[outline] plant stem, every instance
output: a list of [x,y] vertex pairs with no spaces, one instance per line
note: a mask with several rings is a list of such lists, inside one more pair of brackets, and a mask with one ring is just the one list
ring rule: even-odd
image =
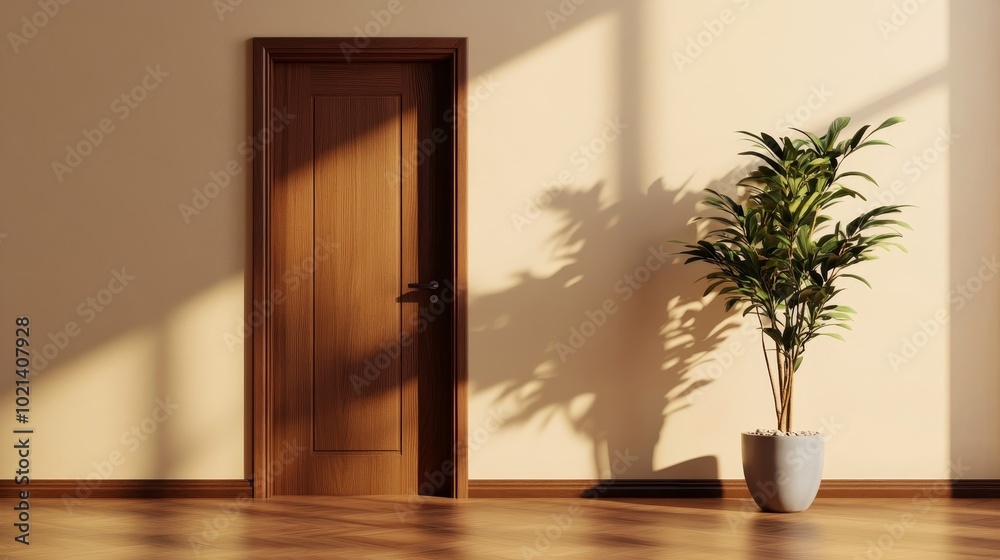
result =
[[785,407],[785,417],[786,423],[785,432],[791,432],[792,408],[793,381],[794,379],[794,361],[789,365],[788,384],[787,390],[788,392],[788,398]]
[[776,344],[775,349],[776,361],[778,372],[779,393],[781,402],[778,406],[777,414],[778,418],[778,429],[781,429],[784,418],[785,404],[785,383],[784,370],[781,358],[781,354],[778,345]]
[[784,421],[784,425],[779,425],[779,429],[789,432],[790,422],[792,387],[792,374],[793,364],[787,361],[790,356],[787,352],[781,357],[785,359],[784,369],[786,374],[786,380],[783,391],[782,398],[782,417]]
[[771,368],[765,341],[763,322],[759,311],[756,313],[760,327],[762,350],[764,356],[771,387],[772,396],[774,400],[776,417],[780,420],[780,395],[776,380]]

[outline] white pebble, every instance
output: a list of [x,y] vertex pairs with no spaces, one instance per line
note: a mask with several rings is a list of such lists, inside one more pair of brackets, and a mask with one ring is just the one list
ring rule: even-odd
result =
[[780,430],[768,429],[769,430],[762,429],[758,429],[747,433],[750,435],[771,436],[811,436],[820,435],[820,433],[816,431],[808,430],[785,432]]

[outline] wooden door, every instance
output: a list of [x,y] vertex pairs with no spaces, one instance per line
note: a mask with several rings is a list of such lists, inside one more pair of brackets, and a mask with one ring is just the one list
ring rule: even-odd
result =
[[267,495],[456,494],[456,479],[456,290],[455,229],[447,210],[454,207],[454,185],[446,172],[455,162],[454,128],[441,134],[455,91],[447,87],[450,68],[434,62],[290,62],[273,64],[270,74],[271,111],[284,114],[268,145],[264,256],[267,270],[263,272],[273,310],[267,315],[266,354],[266,464],[254,466],[254,477],[267,476]]

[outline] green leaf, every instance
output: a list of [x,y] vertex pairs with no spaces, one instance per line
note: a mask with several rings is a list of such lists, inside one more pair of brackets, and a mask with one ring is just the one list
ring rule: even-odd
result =
[[871,227],[885,227],[891,225],[898,226],[908,230],[914,229],[907,223],[902,221],[897,220],[883,219],[879,220],[874,220],[867,223],[866,228]]
[[831,162],[830,158],[825,157],[821,158],[817,158],[813,159],[806,163],[805,167],[807,168],[825,165],[829,165]]
[[837,181],[845,177],[854,176],[858,176],[863,178],[875,185],[878,186],[877,182],[869,175],[865,173],[858,171],[850,171],[840,174],[833,180]]
[[872,133],[877,132],[877,131],[888,127],[906,121],[903,117],[896,116],[885,120],[885,121],[872,131]]
[[855,149],[861,141],[863,139],[865,131],[870,128],[870,125],[865,125],[859,129],[852,138],[850,142],[851,149]]
[[782,334],[782,340],[784,348],[790,348],[792,345],[795,333],[793,325],[786,325],[786,326]]
[[834,200],[846,196],[850,196],[853,198],[859,198],[862,200],[867,201],[867,198],[860,193],[856,191],[843,186],[844,185],[837,184],[838,188],[839,187],[837,191],[831,195],[831,199]]
[[887,142],[880,140],[867,140],[858,146],[856,149],[860,149],[866,146],[877,145],[883,145],[892,147],[892,145]]
[[782,344],[782,339],[781,332],[775,328],[771,327],[767,327],[763,329],[764,334],[770,338],[777,344]]
[[748,136],[756,141],[760,143],[764,142],[763,138],[757,135],[747,131],[743,130],[740,130],[736,133],[742,134]]
[[862,282],[870,288],[872,288],[871,284],[865,279],[864,278],[854,274],[846,273],[844,273],[840,275],[848,278],[852,278]]
[[826,151],[825,146],[821,143],[821,139],[814,134],[810,132],[799,129],[794,127],[790,127],[791,129],[801,133],[806,136],[814,147],[817,153],[823,153]]
[[826,135],[827,141],[827,147],[831,146],[835,142],[841,131],[843,131],[850,122],[850,117],[839,117],[833,121],[829,127]]
[[768,149],[773,153],[775,157],[781,158],[783,153],[782,149],[779,143],[771,136],[767,134],[762,132],[760,135],[760,137]]
[[756,151],[745,151],[738,154],[739,155],[751,155],[757,157],[765,162],[772,168],[776,171],[780,173],[784,173],[785,171],[784,167],[780,164],[774,160],[767,156]]

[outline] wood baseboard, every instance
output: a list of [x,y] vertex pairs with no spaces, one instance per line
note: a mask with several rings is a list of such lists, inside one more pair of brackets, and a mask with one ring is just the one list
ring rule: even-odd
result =
[[[665,480],[469,480],[469,497],[479,498],[658,498],[751,498],[743,479],[674,479]],[[817,497],[824,498],[904,498],[927,497],[977,498],[1000,498],[1000,479],[961,480],[929,479],[897,479],[891,480],[846,479],[842,480],[823,480]]]
[[94,498],[232,498],[253,496],[252,488],[249,481],[240,479],[200,480],[121,480],[113,479],[91,480],[73,480],[53,479],[33,480],[27,485],[16,485],[12,479],[0,480],[0,498],[11,498],[17,496],[20,491],[29,490],[31,498],[63,498],[68,500]]
[[597,480],[567,480],[552,479],[548,480],[469,480],[469,496],[473,498],[562,498],[597,497],[703,498],[736,497],[734,493],[741,490],[749,497],[743,481],[725,480],[642,480],[638,479],[601,481]]
[[[480,480],[469,480],[469,498],[480,498],[751,498],[744,481],[739,479],[605,480]],[[219,480],[104,480],[97,481],[61,480],[34,480],[27,486],[13,484],[13,479],[0,480],[0,498],[13,498],[22,490],[30,490],[32,498],[63,498],[67,499],[104,498],[235,498],[253,496],[252,488],[248,480],[233,479]],[[852,480],[824,480],[819,491],[819,498],[913,498],[917,497],[1000,498],[1000,479],[954,480],[934,479]]]

